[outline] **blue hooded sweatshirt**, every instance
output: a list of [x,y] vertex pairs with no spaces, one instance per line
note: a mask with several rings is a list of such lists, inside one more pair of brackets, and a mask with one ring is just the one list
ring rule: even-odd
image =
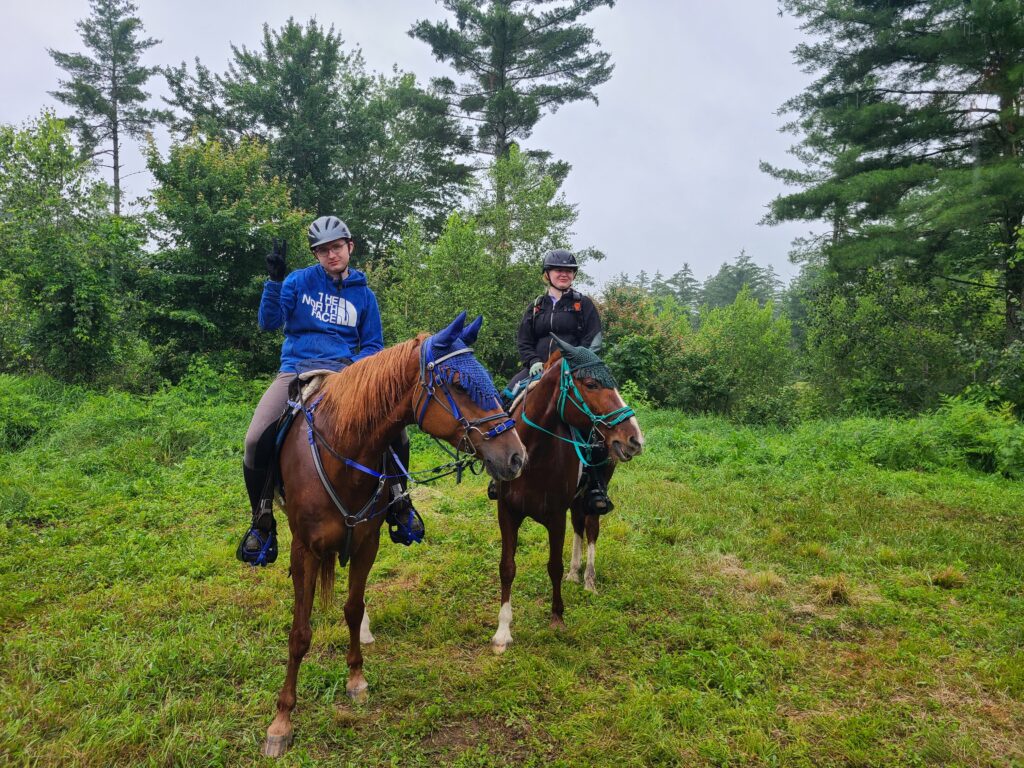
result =
[[295,372],[297,363],[307,360],[348,358],[355,361],[373,354],[383,349],[382,327],[378,303],[362,272],[351,268],[339,287],[321,266],[317,264],[291,273],[281,282],[266,281],[257,315],[260,330],[274,330],[284,326],[285,338],[281,355],[281,372]]

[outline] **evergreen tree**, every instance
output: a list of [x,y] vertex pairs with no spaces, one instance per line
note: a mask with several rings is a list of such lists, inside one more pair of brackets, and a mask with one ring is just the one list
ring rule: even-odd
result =
[[966,285],[985,282],[985,275],[999,274],[999,283],[990,285],[1003,296],[1006,339],[1021,339],[1024,290],[1021,225],[1024,215],[1024,118],[1021,93],[1024,86],[1024,16],[1020,0],[836,0],[826,3],[803,0],[782,0],[781,6],[803,21],[803,29],[821,40],[796,48],[798,64],[819,77],[807,90],[784,106],[797,117],[790,126],[804,135],[794,154],[807,165],[806,170],[764,169],[803,190],[775,199],[768,221],[825,220],[832,232],[817,245],[830,266],[849,280],[863,281],[869,267],[884,267],[890,279],[925,286],[933,280]]
[[115,215],[121,215],[121,143],[124,136],[139,138],[160,120],[166,118],[166,113],[143,106],[150,95],[142,89],[158,68],[142,66],[139,62],[141,54],[160,42],[152,38],[139,39],[143,22],[134,14],[138,7],[127,0],[91,0],[91,15],[77,24],[84,42],[91,54],[49,51],[56,64],[70,75],[69,79],[60,81],[60,89],[51,93],[56,99],[74,108],[77,113],[66,121],[76,131],[84,153],[94,156],[108,155],[113,173],[113,206]]
[[499,157],[507,155],[513,140],[528,138],[543,113],[556,111],[562,105],[587,98],[597,103],[594,89],[611,78],[610,54],[600,51],[592,30],[578,20],[601,6],[614,6],[614,0],[570,0],[552,5],[551,0],[442,0],[442,4],[455,18],[455,27],[446,20],[438,22],[419,20],[408,34],[428,44],[437,60],[448,62],[463,79],[459,84],[447,77],[433,81],[453,104],[477,125],[478,150]]
[[731,306],[742,291],[746,286],[750,296],[762,304],[773,300],[782,285],[771,266],[762,267],[754,263],[742,249],[734,264],[723,264],[716,274],[705,281],[701,294],[702,303],[713,308]]

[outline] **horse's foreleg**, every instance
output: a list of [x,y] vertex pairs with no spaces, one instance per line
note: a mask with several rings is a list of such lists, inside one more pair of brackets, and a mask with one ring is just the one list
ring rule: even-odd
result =
[[596,515],[588,515],[585,519],[585,530],[587,543],[586,554],[586,566],[584,576],[584,588],[591,592],[597,592],[595,583],[596,577],[595,565],[596,549],[596,542],[599,535],[600,527],[600,516]]
[[[352,557],[349,575],[349,595],[344,607],[344,612],[350,635],[350,640],[347,658],[349,673],[346,689],[347,694],[355,703],[364,703],[368,697],[368,684],[363,674],[363,659],[361,651],[361,639],[365,613],[365,588],[369,572],[375,559],[379,545],[379,529],[369,533],[356,547]],[[365,628],[369,635],[368,621]],[[348,535],[354,535],[354,531],[350,531]]]
[[269,727],[263,749],[263,754],[270,757],[279,757],[285,753],[293,740],[293,728],[290,717],[296,702],[296,689],[299,666],[310,645],[312,634],[310,619],[319,564],[319,559],[305,548],[297,539],[293,539],[291,551],[291,569],[294,592],[293,622],[289,637],[289,658],[285,681],[277,699],[277,715]]
[[570,512],[574,533],[570,564],[565,576],[565,580],[579,583],[581,579],[580,574],[582,563],[582,556],[584,545],[584,514],[579,506],[579,502],[574,502]]
[[566,521],[565,512],[555,515],[553,520],[549,522],[548,530],[549,546],[549,558],[547,567],[552,586],[552,602],[551,627],[556,628],[564,626],[563,616],[564,608],[561,591],[561,584],[563,573],[563,556],[562,552],[564,544]]
[[510,627],[512,619],[511,590],[516,571],[515,559],[518,531],[522,520],[516,521],[502,509],[503,502],[499,502],[499,524],[502,540],[502,551],[499,571],[501,586],[501,605],[498,618],[498,628],[491,641],[493,653],[501,655],[505,651],[512,638]]
[[368,612],[364,601],[364,607],[363,616],[360,627],[360,643],[366,645],[372,644],[375,642],[375,638],[370,629],[370,624]]

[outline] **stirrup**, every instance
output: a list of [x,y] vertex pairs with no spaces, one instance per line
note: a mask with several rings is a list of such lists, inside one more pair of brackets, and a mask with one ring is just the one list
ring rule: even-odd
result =
[[408,493],[402,490],[399,486],[393,490],[395,497],[388,509],[385,518],[388,524],[389,534],[392,542],[408,546],[422,541],[425,534],[425,528],[423,520],[413,505]]
[[599,515],[603,515],[610,512],[614,509],[614,505],[603,487],[597,486],[587,491],[585,497],[586,510],[588,514]]
[[402,509],[393,512],[389,512],[386,518],[388,523],[389,535],[392,542],[406,546],[416,543],[422,542],[425,534],[424,522],[418,512],[410,503]]
[[278,546],[276,534],[276,522],[271,513],[270,520],[270,529],[266,531],[256,526],[258,522],[254,520],[249,530],[243,537],[236,550],[237,559],[254,567],[258,566],[263,567],[276,561],[278,553]]

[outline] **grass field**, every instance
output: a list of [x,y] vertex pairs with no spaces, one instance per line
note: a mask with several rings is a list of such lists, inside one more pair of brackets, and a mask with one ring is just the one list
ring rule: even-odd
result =
[[[617,474],[612,488],[617,510],[605,519],[598,547],[596,595],[566,584],[566,629],[550,630],[545,534],[535,523],[523,527],[514,597],[513,645],[499,658],[488,647],[497,619],[499,535],[482,477],[417,491],[429,538],[409,549],[385,542],[370,579],[368,602],[377,642],[365,651],[370,702],[354,708],[345,697],[347,635],[340,606],[314,612],[314,642],[300,673],[295,746],[277,765],[523,766],[1024,766],[1024,490],[969,449],[943,453],[948,441],[928,439],[928,420],[898,424],[867,419],[802,425],[792,432],[734,427],[722,421],[640,410],[649,450]],[[268,569],[250,571],[232,558],[246,519],[240,471],[242,437],[259,388],[232,380],[191,383],[147,400],[83,392],[0,376],[0,590],[0,765],[265,765],[258,751],[283,678],[291,603],[286,557]],[[416,465],[430,461],[425,443],[417,442]]]

